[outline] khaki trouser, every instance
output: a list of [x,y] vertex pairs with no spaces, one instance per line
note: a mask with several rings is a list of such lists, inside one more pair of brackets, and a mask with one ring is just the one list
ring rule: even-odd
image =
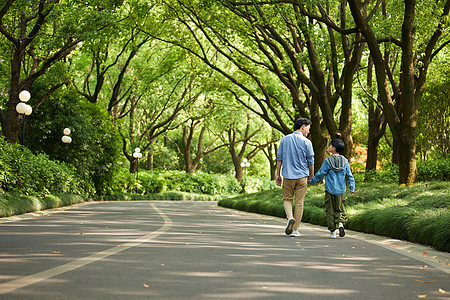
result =
[[[307,183],[308,177],[298,179],[288,179],[284,178],[282,188],[282,195],[284,203],[284,207],[287,218],[293,217],[295,219],[295,223],[292,230],[298,230],[302,218],[303,212],[303,204],[306,193],[307,187]],[[293,215],[293,210],[292,205],[294,201],[295,205],[295,210]]]
[[344,202],[345,200],[344,195],[333,195],[326,191],[325,192],[325,203],[324,201],[325,206],[326,214],[328,229],[333,232],[337,229],[337,224],[345,222],[345,211]]

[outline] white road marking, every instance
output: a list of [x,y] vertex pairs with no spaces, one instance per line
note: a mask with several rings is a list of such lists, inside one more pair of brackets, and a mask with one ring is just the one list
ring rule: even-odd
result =
[[172,220],[152,203],[151,205],[164,220],[164,225],[157,230],[132,241],[94,254],[86,257],[81,258],[57,267],[11,281],[0,284],[0,295],[8,293],[15,290],[50,278],[76,269],[109,256],[110,256],[149,241],[170,229],[173,224]]

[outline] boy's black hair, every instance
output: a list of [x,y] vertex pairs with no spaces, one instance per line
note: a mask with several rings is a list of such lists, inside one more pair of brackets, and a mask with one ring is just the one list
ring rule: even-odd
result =
[[345,147],[345,146],[344,142],[340,139],[333,139],[330,144],[334,147],[335,147],[336,151],[336,153],[337,151],[340,155],[343,151]]
[[295,130],[302,129],[300,128],[304,125],[311,125],[311,121],[309,119],[305,118],[300,118],[296,120],[295,125]]

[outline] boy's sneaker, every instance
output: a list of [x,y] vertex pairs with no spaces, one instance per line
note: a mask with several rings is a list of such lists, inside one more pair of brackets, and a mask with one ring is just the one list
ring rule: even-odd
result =
[[342,223],[339,223],[339,237],[343,237],[345,236],[345,232],[344,227]]
[[300,236],[300,232],[299,234],[298,230],[293,230],[291,234],[289,235],[295,237],[296,237]]
[[334,231],[333,230],[330,234],[329,238],[332,239],[336,239],[336,235]]
[[291,217],[290,217],[287,222],[286,229],[285,228],[285,233],[286,235],[290,235],[293,231],[293,227],[295,223],[295,219]]

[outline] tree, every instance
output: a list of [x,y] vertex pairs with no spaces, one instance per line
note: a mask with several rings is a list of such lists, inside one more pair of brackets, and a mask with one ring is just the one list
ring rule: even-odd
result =
[[[448,96],[450,93],[450,67],[448,51],[441,53],[440,57],[433,62],[433,73],[427,82],[426,90],[420,104],[420,113],[418,118],[417,143],[418,156],[423,160],[445,157],[450,157],[450,99]],[[439,108],[435,107],[439,104]]]
[[[116,6],[114,2],[94,2],[90,5],[86,5],[85,1],[72,1],[69,5],[56,0],[52,1],[37,0],[31,1],[19,1],[9,0],[3,2],[0,12],[0,31],[5,58],[10,62],[8,74],[10,78],[8,84],[8,99],[5,110],[0,110],[0,118],[3,134],[8,142],[15,143],[20,129],[20,118],[15,108],[19,101],[18,95],[21,90],[31,90],[35,81],[51,69],[55,64],[68,56],[86,36],[106,25],[105,18],[99,22],[94,17],[100,15],[110,15]],[[67,80],[63,78],[48,89],[49,93],[53,92]],[[40,103],[47,98],[37,100]]]
[[[157,137],[162,136],[168,131],[178,128],[185,120],[179,117],[180,112],[184,110],[191,105],[198,99],[198,94],[192,97],[190,93],[194,79],[192,78],[187,82],[186,74],[179,78],[174,78],[177,82],[161,90],[156,87],[149,99],[145,99],[144,94],[137,95],[133,95],[130,101],[125,103],[121,108],[124,114],[128,116],[128,129],[121,132],[123,144],[122,151],[124,155],[130,163],[130,172],[134,173],[137,168],[137,160],[128,151],[128,143],[132,144],[132,148],[139,145],[143,152],[150,148]],[[167,89],[172,89],[167,93]],[[151,100],[147,102],[143,100]]]
[[368,130],[367,151],[367,155],[365,171],[365,181],[370,181],[371,171],[376,170],[378,158],[378,153],[379,141],[385,133],[386,127],[387,126],[381,105],[378,103],[377,96],[374,96],[373,83],[373,61],[369,55],[367,69],[367,89],[361,83],[360,86],[368,99],[368,103],[362,102],[368,112]]
[[[202,3],[198,5],[184,1],[165,1],[168,12],[166,19],[183,24],[193,39],[189,40],[181,29],[169,36],[153,34],[154,37],[181,47],[200,59],[208,66],[228,79],[234,85],[229,88],[239,103],[263,119],[271,126],[284,134],[292,133],[292,125],[299,116],[308,117],[313,121],[311,136],[316,154],[316,163],[320,166],[325,154],[326,137],[323,132],[325,127],[332,138],[341,137],[346,141],[348,154],[352,149],[351,126],[351,109],[353,77],[359,65],[364,44],[352,42],[361,38],[357,30],[347,30],[345,5],[338,8],[338,16],[341,20],[339,26],[332,22],[329,15],[331,7],[324,9],[319,3],[316,7],[317,15],[308,10],[300,3],[295,1],[253,2],[237,2],[224,0],[217,3]],[[311,21],[315,19],[322,21],[328,19],[328,25],[340,33],[340,47],[333,30],[324,30],[320,23]],[[334,114],[341,98],[339,127],[337,127]],[[339,57],[343,57],[341,67]],[[215,17],[211,18],[213,12]]]
[[[399,183],[410,185],[414,183],[417,177],[416,158],[416,130],[420,101],[423,94],[429,65],[434,56],[450,42],[441,39],[450,8],[450,0],[442,2],[422,1],[418,7],[416,0],[404,1],[401,23],[400,39],[395,38],[395,33],[391,32],[391,36],[378,37],[375,30],[376,25],[370,23],[363,13],[364,4],[357,0],[348,0],[348,4],[357,27],[362,33],[369,48],[374,64],[379,97],[386,118],[394,138],[394,150],[399,154]],[[383,56],[382,45],[386,41],[393,43],[399,48],[401,59],[400,71],[397,80],[389,62],[389,57]],[[426,13],[427,23],[434,27],[430,35],[424,32],[419,38],[415,37],[417,22],[415,17],[418,9]],[[391,3],[389,7],[384,1],[384,9],[391,9],[391,17],[395,16],[393,10],[399,7],[399,3]],[[421,45],[414,45],[415,38],[420,41]],[[393,94],[389,87],[389,81],[392,87]]]
[[[65,161],[65,150],[61,138],[65,127],[71,129],[72,142],[69,146],[68,153],[68,163],[76,168],[77,172],[87,185],[86,190],[94,189],[97,195],[110,194],[115,172],[118,167],[117,162],[120,156],[120,137],[117,130],[113,125],[112,119],[105,110],[94,104],[86,102],[72,89],[63,87],[51,95],[48,101],[44,102],[31,119],[29,127],[33,128],[32,132],[27,133],[29,147],[36,153],[47,153],[51,159]],[[36,84],[37,88],[45,89],[45,85]]]
[[[279,138],[274,134],[270,139],[265,139],[257,135],[263,131],[263,125],[252,130],[253,125],[249,114],[247,114],[247,122],[243,125],[241,120],[240,127],[237,121],[230,124],[227,130],[228,143],[227,144],[233,163],[235,171],[235,178],[241,182],[244,168],[241,165],[243,158],[250,160],[254,157],[261,151],[263,151],[267,148],[272,146]],[[270,160],[269,158],[269,163],[274,164]]]

